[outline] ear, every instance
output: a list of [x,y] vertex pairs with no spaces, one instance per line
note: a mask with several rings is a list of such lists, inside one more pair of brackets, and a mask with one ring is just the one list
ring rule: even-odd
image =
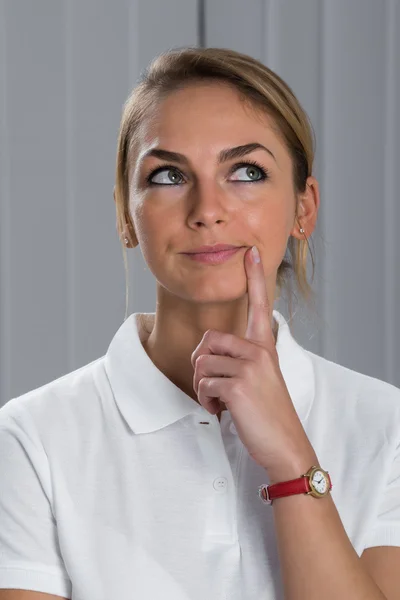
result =
[[[129,232],[129,228],[126,222],[124,223],[124,227],[122,231],[119,229],[118,218],[116,220],[116,228],[119,238],[122,239],[126,236],[131,239],[131,246],[129,247],[135,248],[138,244],[138,243],[134,229],[134,227],[130,234]],[[115,187],[115,185],[113,191],[114,202],[116,202]]]
[[[123,232],[120,231],[118,223],[118,218],[116,218],[116,229],[119,237],[121,238],[123,236]],[[114,185],[113,194],[114,202],[116,203],[115,187]]]
[[[115,189],[115,185],[113,189],[113,194],[114,202],[116,203]],[[119,235],[118,224],[118,218],[116,221],[116,226],[117,232]]]
[[[297,238],[297,239],[304,240],[304,234],[308,237],[312,234],[316,226],[320,201],[318,180],[315,177],[311,176],[307,179],[306,191],[300,196],[299,203],[299,213],[295,220],[293,228],[290,234]],[[301,227],[305,230],[305,234],[300,233],[299,228]]]

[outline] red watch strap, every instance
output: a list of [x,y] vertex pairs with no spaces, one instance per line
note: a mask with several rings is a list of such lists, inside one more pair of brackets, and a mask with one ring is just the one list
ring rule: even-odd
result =
[[280,497],[309,492],[311,490],[308,476],[302,476],[302,477],[284,482],[279,482],[268,486],[268,493],[270,500]]

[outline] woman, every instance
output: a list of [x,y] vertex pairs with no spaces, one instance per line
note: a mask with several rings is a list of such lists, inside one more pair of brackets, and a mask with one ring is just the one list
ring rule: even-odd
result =
[[130,314],[115,335],[105,356],[72,373],[8,402],[0,411],[1,488],[0,513],[0,587],[14,592],[0,591],[0,598],[35,600],[38,592],[79,600],[121,598],[214,599],[299,598],[394,600],[400,585],[397,565],[400,558],[400,390],[392,385],[345,368],[305,350],[295,340],[285,319],[273,306],[292,270],[305,300],[312,295],[306,276],[308,240],[315,228],[320,201],[318,182],[312,175],[314,153],[310,122],[291,90],[281,78],[253,58],[230,50],[187,48],[166,53],[155,59],[125,104],[119,134],[115,193],[117,228],[125,249],[138,247],[157,281],[157,313]]

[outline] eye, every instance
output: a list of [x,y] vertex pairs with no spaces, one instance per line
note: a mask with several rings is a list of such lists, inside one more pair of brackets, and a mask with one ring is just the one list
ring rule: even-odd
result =
[[246,162],[234,165],[233,170],[232,168],[231,173],[238,171],[244,170],[246,175],[251,180],[234,179],[232,180],[245,183],[250,182],[255,182],[262,181],[268,178],[268,171],[266,170],[260,165],[255,161]]
[[[180,182],[177,181],[179,177],[182,178],[182,176],[176,168],[172,166],[168,165],[163,167],[160,167],[151,172],[147,178],[146,178],[149,185],[175,185]],[[167,177],[163,177],[158,181],[154,181],[153,178],[158,175],[167,171]]]
[[[182,182],[183,177],[177,168],[171,165],[166,165],[153,170],[146,178],[146,180],[149,185],[178,185]],[[245,170],[245,174],[249,179],[241,179],[235,178],[230,180],[239,183],[255,183],[263,181],[269,177],[269,171],[267,170],[255,161],[248,161],[233,165],[230,171],[230,175],[236,171]],[[166,172],[166,176],[162,176],[159,181],[155,181],[154,177],[163,174]]]

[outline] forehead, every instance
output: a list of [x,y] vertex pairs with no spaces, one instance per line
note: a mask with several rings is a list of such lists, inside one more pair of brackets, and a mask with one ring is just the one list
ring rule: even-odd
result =
[[244,144],[250,141],[268,142],[275,155],[285,152],[284,144],[273,120],[266,112],[244,100],[233,86],[223,83],[205,83],[193,83],[184,88],[173,92],[149,109],[136,138],[138,157],[150,148],[157,146],[189,154],[194,152],[200,156],[213,150],[217,153],[220,148]]

